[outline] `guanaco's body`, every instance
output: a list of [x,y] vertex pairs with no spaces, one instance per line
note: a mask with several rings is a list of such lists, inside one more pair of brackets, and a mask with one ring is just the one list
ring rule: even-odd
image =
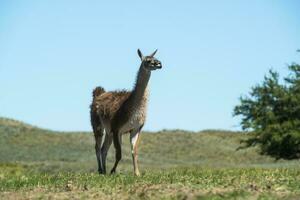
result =
[[101,87],[95,88],[93,92],[93,100],[91,106],[91,122],[93,129],[96,142],[95,148],[98,165],[98,172],[102,174],[106,174],[106,161],[107,153],[113,140],[116,152],[116,158],[115,163],[110,173],[114,173],[118,164],[122,157],[121,144],[121,138],[123,134],[130,133],[130,138],[133,162],[134,170],[134,174],[138,176],[140,174],[137,163],[137,148],[139,136],[146,119],[146,115],[148,98],[148,91],[147,87],[151,75],[151,71],[162,68],[161,62],[154,57],[156,51],[149,56],[143,56],[140,50],[138,50],[138,54],[142,62],[138,72],[135,85],[132,91],[121,91],[107,92]]

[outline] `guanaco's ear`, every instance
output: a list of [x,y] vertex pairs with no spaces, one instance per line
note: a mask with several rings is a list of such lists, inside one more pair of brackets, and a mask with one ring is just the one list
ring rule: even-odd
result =
[[154,56],[156,53],[158,49],[156,49],[150,56],[150,57],[154,57]]
[[141,51],[140,50],[139,48],[137,51],[137,52],[141,60],[143,60],[144,57]]

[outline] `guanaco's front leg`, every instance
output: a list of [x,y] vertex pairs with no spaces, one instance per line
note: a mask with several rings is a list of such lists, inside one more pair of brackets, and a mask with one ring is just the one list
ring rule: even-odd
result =
[[140,131],[132,131],[131,130],[130,135],[131,151],[132,155],[134,171],[134,174],[137,176],[141,175],[140,174],[138,167],[137,159],[138,157],[138,145],[140,133]]

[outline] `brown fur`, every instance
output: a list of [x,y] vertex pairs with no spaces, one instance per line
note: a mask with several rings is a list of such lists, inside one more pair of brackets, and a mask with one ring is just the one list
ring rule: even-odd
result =
[[104,88],[100,87],[96,87],[93,91],[93,98],[94,98],[101,95],[101,94],[105,92]]
[[98,95],[94,96],[93,101],[91,107],[91,111],[97,115],[99,115],[102,119],[111,120],[112,120],[116,113],[120,108],[126,99],[130,96],[131,92],[130,92],[123,90],[124,91],[106,92],[102,93]]

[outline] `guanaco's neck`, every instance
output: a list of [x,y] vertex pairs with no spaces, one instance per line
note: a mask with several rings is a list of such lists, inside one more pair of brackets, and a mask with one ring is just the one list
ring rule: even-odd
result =
[[144,102],[142,101],[147,101],[148,90],[147,88],[149,80],[151,75],[151,71],[147,70],[142,66],[144,64],[141,64],[141,65],[137,74],[136,82],[134,88],[132,92],[131,98],[132,102],[135,106],[139,105]]

